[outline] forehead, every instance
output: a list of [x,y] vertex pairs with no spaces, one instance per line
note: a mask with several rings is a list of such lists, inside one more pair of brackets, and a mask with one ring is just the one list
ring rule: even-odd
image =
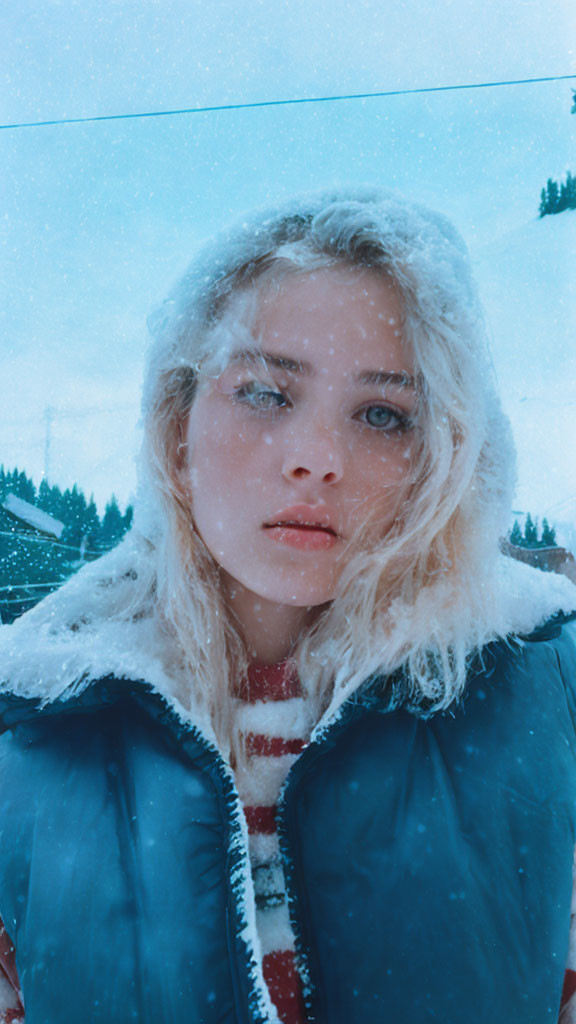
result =
[[238,291],[228,303],[224,314],[207,336],[202,369],[207,378],[215,378],[232,365],[238,366],[248,353],[251,360],[258,351],[280,356],[287,361],[305,362],[325,373],[357,374],[361,370],[390,371],[413,375],[414,369],[411,348],[403,336],[403,310],[399,289],[384,271],[337,266],[311,270],[291,270],[271,274]]
[[257,289],[258,296],[251,331],[254,341],[267,351],[306,360],[314,365],[347,361],[353,366],[370,363],[375,369],[402,370],[411,373],[411,359],[402,335],[403,310],[398,288],[386,275],[375,270],[332,267],[306,272],[290,273],[275,281],[262,283]]
[[256,306],[258,323],[263,326],[271,322],[286,321],[301,323],[307,320],[313,323],[324,320],[329,322],[337,318],[341,320],[349,315],[355,319],[377,323],[392,314],[399,322],[403,313],[400,295],[396,285],[386,274],[375,269],[349,267],[341,265],[306,271],[301,270],[284,272],[281,276],[257,283],[255,289],[258,297]]

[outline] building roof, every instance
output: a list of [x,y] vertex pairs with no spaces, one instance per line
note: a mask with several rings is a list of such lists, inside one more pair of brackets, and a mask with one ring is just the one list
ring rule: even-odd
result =
[[26,501],[13,494],[8,494],[2,504],[2,508],[12,516],[34,529],[59,539],[64,529],[65,524]]

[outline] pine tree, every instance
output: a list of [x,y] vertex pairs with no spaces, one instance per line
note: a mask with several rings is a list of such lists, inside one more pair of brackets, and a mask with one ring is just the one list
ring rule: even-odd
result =
[[546,197],[547,213],[554,214],[558,212],[559,192],[558,183],[552,179],[550,177],[547,182],[546,191]]
[[132,524],[133,520],[134,508],[130,503],[127,507],[123,517],[123,529],[126,533],[130,528]]
[[567,209],[576,209],[576,177],[575,179],[569,170],[566,176],[566,180],[559,184],[549,177],[546,188],[541,190],[539,209],[539,214],[540,218],[549,214],[556,214],[562,212]]
[[36,489],[31,479],[22,471],[18,473],[17,472],[14,487],[14,492],[17,496],[31,504],[35,503],[36,495]]
[[556,541],[556,529],[550,526],[546,518],[544,518],[542,524],[542,534],[540,544],[544,547],[548,547],[557,546]]
[[112,547],[119,542],[125,531],[123,520],[115,495],[112,495],[111,500],[106,504],[100,535],[100,543],[107,548]]
[[565,188],[566,188],[567,209],[576,209],[576,177],[572,176],[571,172],[568,170]]
[[87,505],[83,523],[83,538],[85,539],[88,549],[92,551],[97,547],[99,541],[101,526],[93,494],[90,499]]
[[524,547],[533,548],[538,546],[538,531],[537,522],[534,523],[530,514],[528,512],[526,519],[524,531]]
[[87,503],[83,493],[75,483],[72,489],[67,489],[62,496],[62,513],[61,518],[65,525],[65,529],[62,538],[66,543],[79,549],[86,534],[85,523],[87,507]]
[[47,506],[46,510],[57,519],[62,520],[65,513],[65,505],[64,496],[58,485],[49,486],[49,491],[47,497]]
[[523,542],[523,538],[521,529],[517,519],[515,520],[509,536],[510,543],[516,546],[522,546]]
[[36,502],[36,489],[34,483],[24,472],[16,469],[6,472],[2,465],[0,468],[0,500],[3,501],[8,494],[12,494],[32,504]]
[[15,469],[6,474],[5,480],[6,494],[14,493],[17,485],[18,475],[18,471]]
[[37,495],[37,505],[42,510],[48,512],[48,508],[50,493],[50,486],[45,478],[43,478],[40,483]]
[[64,509],[63,498],[62,493],[58,487],[54,485],[50,485],[44,477],[39,485],[36,503],[39,508],[55,518],[61,520]]

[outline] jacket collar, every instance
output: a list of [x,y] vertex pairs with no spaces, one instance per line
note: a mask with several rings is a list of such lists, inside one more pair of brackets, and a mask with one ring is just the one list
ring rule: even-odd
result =
[[[0,692],[33,698],[43,704],[69,699],[85,690],[93,681],[109,677],[146,682],[185,723],[196,725],[211,742],[215,742],[212,726],[204,709],[191,706],[190,690],[185,671],[158,616],[153,593],[146,605],[139,600],[137,614],[130,614],[131,605],[136,608],[135,594],[142,592],[142,579],[150,574],[150,544],[134,529],[117,548],[97,561],[88,564],[67,583],[11,625],[0,627]],[[576,587],[565,577],[539,571],[500,555],[491,578],[491,619],[482,625],[483,642],[530,633],[559,612],[571,613],[576,606]],[[439,589],[431,586],[405,614],[412,614],[411,628],[417,631],[429,628],[437,612]],[[325,717],[332,720],[350,693],[344,691],[331,704]]]

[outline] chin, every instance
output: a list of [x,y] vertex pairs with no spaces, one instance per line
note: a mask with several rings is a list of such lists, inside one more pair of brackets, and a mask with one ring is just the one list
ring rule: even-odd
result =
[[312,590],[300,589],[283,589],[280,593],[277,591],[271,591],[262,595],[268,600],[278,604],[293,607],[309,608],[321,606],[327,604],[333,600],[334,594],[332,589],[320,592],[316,589]]
[[[332,577],[322,579],[317,571],[302,573],[286,573],[283,579],[279,571],[270,588],[269,600],[293,607],[315,607],[327,604],[334,599],[336,586]],[[281,586],[278,586],[279,576],[282,581]]]

